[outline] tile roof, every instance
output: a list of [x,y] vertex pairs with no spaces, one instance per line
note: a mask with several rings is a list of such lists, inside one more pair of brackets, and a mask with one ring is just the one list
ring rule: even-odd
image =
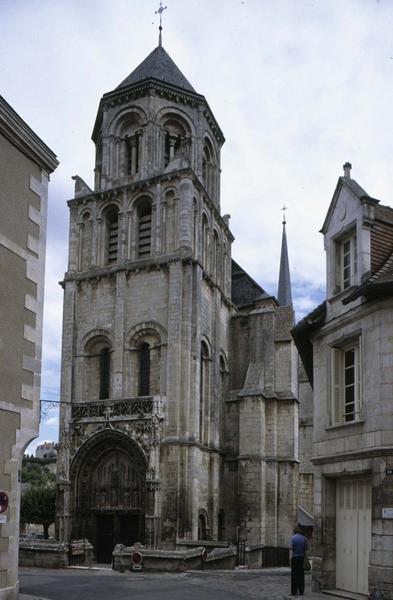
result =
[[152,78],[192,93],[197,93],[196,91],[179,69],[169,55],[161,45],[154,49],[126,79],[120,83],[117,89],[119,89],[138,83],[144,80]]

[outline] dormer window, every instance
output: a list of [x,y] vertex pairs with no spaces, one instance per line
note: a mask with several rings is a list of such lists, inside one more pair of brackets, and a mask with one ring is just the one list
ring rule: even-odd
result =
[[353,234],[343,239],[340,245],[341,255],[341,284],[342,290],[344,290],[355,284],[357,272],[357,241],[356,234]]

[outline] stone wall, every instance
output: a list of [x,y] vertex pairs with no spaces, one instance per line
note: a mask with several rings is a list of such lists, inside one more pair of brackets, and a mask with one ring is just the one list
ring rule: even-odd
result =
[[26,447],[38,434],[40,403],[40,385],[46,232],[48,180],[57,163],[54,155],[0,96],[0,163],[7,166],[2,172],[0,193],[0,332],[0,490],[8,494],[9,500],[8,510],[2,515],[3,520],[0,524],[0,598],[9,600],[16,597],[18,589],[18,549],[21,458]]

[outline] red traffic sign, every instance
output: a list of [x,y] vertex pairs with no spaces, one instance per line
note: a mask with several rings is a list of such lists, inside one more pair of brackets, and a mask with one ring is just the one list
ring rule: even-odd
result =
[[131,562],[135,567],[141,567],[141,566],[143,562],[143,555],[138,551],[133,551],[130,556]]
[[0,514],[6,512],[9,502],[8,495],[4,492],[0,491]]

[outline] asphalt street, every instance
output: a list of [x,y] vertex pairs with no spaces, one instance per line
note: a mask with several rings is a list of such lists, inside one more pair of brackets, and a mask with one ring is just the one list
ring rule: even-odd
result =
[[[287,569],[244,571],[232,571],[190,572],[178,574],[119,573],[108,570],[79,570],[75,569],[51,570],[21,568],[20,573],[20,594],[51,600],[237,600],[243,599],[256,600],[287,600],[290,582],[289,573]],[[311,578],[307,573],[305,598],[319,600],[326,599],[325,595],[310,592]]]

